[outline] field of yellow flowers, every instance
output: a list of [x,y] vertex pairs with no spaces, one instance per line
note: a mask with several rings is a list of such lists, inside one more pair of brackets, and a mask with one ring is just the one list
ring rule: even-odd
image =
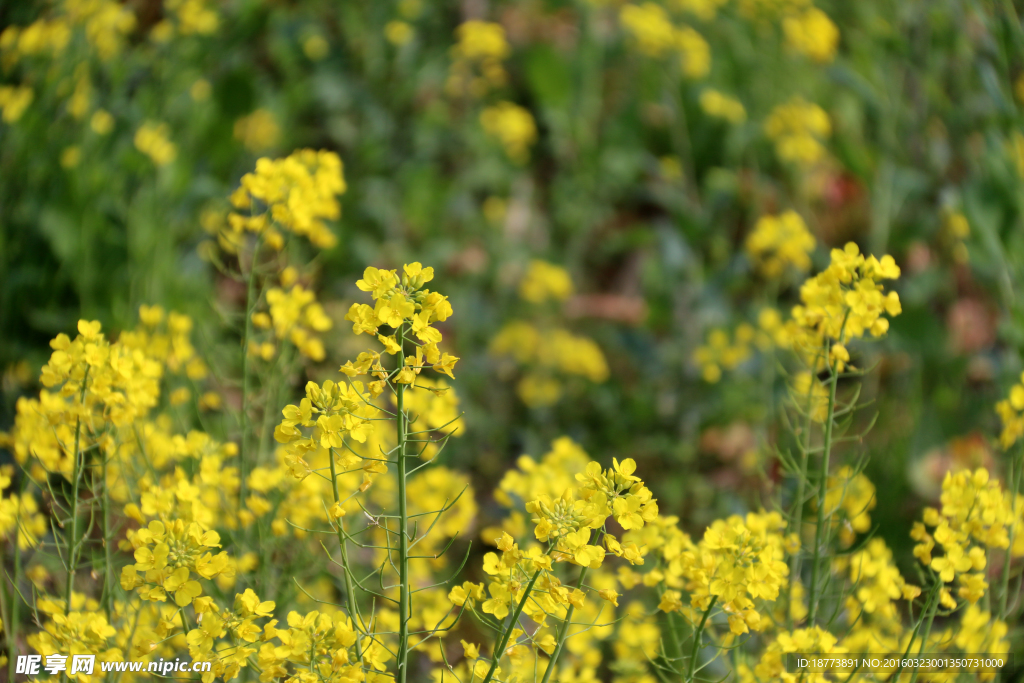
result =
[[1024,3],[1017,0],[377,0],[28,0],[0,5],[0,681],[128,683],[163,679],[276,683],[753,683],[1024,681]]

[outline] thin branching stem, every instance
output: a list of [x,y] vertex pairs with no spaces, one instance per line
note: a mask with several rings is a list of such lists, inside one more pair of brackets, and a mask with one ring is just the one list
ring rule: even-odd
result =
[[[395,387],[396,395],[397,468],[399,517],[399,577],[400,589],[399,612],[399,639],[397,656],[398,672],[398,683],[405,683],[408,679],[409,624],[411,616],[411,594],[409,580],[409,542],[408,525],[409,521],[407,501],[407,461],[405,457],[407,422],[404,403],[405,385],[400,383]],[[405,332],[404,324],[396,331],[396,339],[400,349],[396,356],[399,370],[404,366],[405,358],[404,352]]]
[[838,379],[833,365],[829,362],[830,378],[827,411],[825,418],[824,433],[818,486],[817,515],[812,560],[810,586],[808,595],[809,617],[808,623],[813,625],[817,614],[820,600],[818,593],[818,583],[820,574],[822,537],[825,528],[827,486],[831,451],[835,408]]

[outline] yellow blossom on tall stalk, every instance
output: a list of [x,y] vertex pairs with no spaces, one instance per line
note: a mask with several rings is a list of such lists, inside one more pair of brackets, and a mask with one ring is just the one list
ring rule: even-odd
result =
[[[510,670],[525,677],[533,657],[544,672],[541,681],[565,680],[555,677],[575,613],[586,623],[599,619],[604,607],[585,617],[589,609],[588,592],[593,592],[608,605],[617,605],[619,596],[610,578],[603,578],[599,570],[608,555],[621,557],[631,564],[644,564],[639,548],[632,542],[620,542],[607,526],[612,521],[630,534],[658,521],[658,504],[642,481],[634,473],[637,467],[632,459],[612,460],[612,468],[603,468],[596,462],[588,462],[572,481],[560,480],[565,488],[549,480],[538,489],[551,491],[554,495],[541,494],[524,505],[534,524],[533,537],[542,544],[520,544],[507,530],[494,531],[498,553],[486,553],[483,569],[490,578],[487,587],[467,582],[451,590],[449,598],[455,606],[479,611],[503,622],[491,656],[476,661],[475,674],[485,683]],[[579,450],[563,439],[542,462],[538,476],[557,475],[556,462],[578,462]],[[533,460],[523,459],[524,473],[502,484],[502,501],[511,502],[507,492],[526,493],[534,473]],[[565,563],[579,567],[575,586],[563,584],[557,568]],[[537,626],[520,626],[522,617],[527,617]],[[548,619],[557,622],[557,629],[547,631]],[[523,530],[513,524],[504,527],[520,534]],[[541,652],[549,657],[546,666],[540,662]]]
[[148,526],[129,534],[128,538],[134,549],[135,564],[123,567],[120,580],[121,586],[126,591],[137,590],[143,599],[153,601],[173,600],[179,607],[187,606],[202,595],[202,585],[192,577],[193,573],[204,579],[213,579],[228,568],[228,555],[224,552],[215,553],[221,547],[219,533],[204,529],[194,522],[187,524],[178,519],[168,523],[153,521]]
[[[705,532],[703,539],[695,547],[687,548],[668,567],[667,576],[678,575],[689,594],[691,606],[706,613],[716,604],[727,614],[730,631],[736,635],[764,629],[769,622],[762,620],[757,601],[773,602],[788,582],[789,569],[785,561],[787,548],[792,549],[793,543],[782,534],[787,524],[778,513],[757,514],[751,512],[745,519],[738,516],[714,522]],[[661,610],[665,611],[682,610],[682,605],[669,605],[663,596]]]
[[[800,290],[801,304],[792,309],[792,332],[794,348],[800,353],[817,369],[833,365],[839,372],[850,362],[849,353],[845,346],[850,340],[862,338],[866,333],[876,338],[884,335],[889,329],[889,318],[902,313],[899,295],[892,291],[886,292],[881,281],[898,279],[901,271],[891,256],[876,257],[862,255],[856,244],[849,243],[842,249],[832,249],[830,266],[803,284]],[[823,355],[822,350],[827,342],[828,358]]]
[[[1024,509],[1020,503],[1021,497],[1004,491],[998,480],[990,478],[988,470],[980,468],[973,472],[965,470],[947,474],[943,482],[940,508],[926,508],[923,517],[924,524],[916,523],[910,535],[918,542],[914,549],[914,555],[925,565],[931,568],[944,583],[959,582],[959,595],[974,604],[988,587],[983,574],[971,575],[985,569],[988,563],[988,553],[994,549],[1002,549],[1011,557],[1024,557],[1024,538],[1015,534],[1011,546],[1010,533],[1019,527],[1021,513]],[[943,551],[941,557],[937,553],[939,548]],[[935,527],[929,533],[927,527]]]
[[[389,598],[398,608],[397,614],[387,611],[381,618],[394,616],[397,640],[392,651],[397,662],[399,681],[405,681],[411,648],[410,629],[421,617],[413,615],[410,564],[410,548],[427,538],[433,525],[424,532],[410,531],[410,488],[408,459],[423,454],[410,451],[410,443],[430,440],[416,437],[451,425],[437,425],[413,432],[407,394],[416,388],[421,371],[429,368],[454,378],[453,370],[458,358],[437,348],[443,336],[433,324],[446,321],[453,313],[447,297],[424,287],[434,279],[434,270],[417,262],[404,265],[401,272],[368,267],[356,286],[373,297],[374,305],[353,303],[345,319],[353,323],[353,333],[374,335],[382,348],[368,350],[339,369],[349,377],[368,376],[368,381],[306,383],[306,397],[297,405],[288,405],[283,411],[284,418],[275,430],[275,439],[285,445],[285,457],[293,477],[325,476],[312,468],[313,458],[326,453],[334,502],[323,502],[328,521],[337,533],[345,575],[348,613],[358,634],[368,634],[376,627],[358,610],[354,586],[367,590],[356,578],[348,558],[348,534],[343,526],[349,500],[368,489],[376,476],[385,474],[394,465],[398,511],[396,529],[388,529],[382,540],[390,550],[397,534],[396,557],[389,551],[379,565],[382,579],[387,565],[397,568],[398,599]],[[395,422],[394,447],[360,452],[361,445],[380,441],[375,421]],[[363,651],[362,660],[376,670],[384,672],[389,650],[376,651],[376,640]],[[343,498],[340,486],[351,481],[345,476],[361,470],[362,482]],[[373,402],[384,394],[394,397],[394,412]],[[441,516],[456,505],[445,501],[439,509],[419,512]],[[449,615],[442,610],[437,625],[423,624],[439,630]],[[394,368],[385,368],[387,356],[394,357]],[[407,343],[416,346],[413,353],[406,354]],[[447,479],[444,469],[432,476]],[[417,559],[439,559],[439,553]],[[437,383],[429,389],[443,391]]]
[[855,589],[845,600],[848,621],[856,629],[844,638],[844,643],[852,647],[870,648],[872,639],[877,639],[881,634],[896,637],[891,649],[899,649],[899,638],[902,634],[901,614],[897,601],[912,600],[921,594],[921,589],[917,586],[907,583],[893,562],[893,554],[882,539],[872,538],[862,550],[835,558],[833,565],[838,574],[847,574]]

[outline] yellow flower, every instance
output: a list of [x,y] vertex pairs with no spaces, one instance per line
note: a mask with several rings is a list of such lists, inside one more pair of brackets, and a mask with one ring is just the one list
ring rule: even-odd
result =
[[279,124],[271,112],[265,109],[258,109],[251,114],[235,121],[233,132],[235,139],[241,141],[246,148],[253,152],[260,152],[275,147],[279,141],[281,132]]
[[255,173],[243,175],[240,186],[231,196],[231,201],[236,210],[253,211],[249,218],[239,213],[230,213],[220,243],[229,249],[246,231],[271,236],[270,222],[285,230],[307,238],[315,246],[326,249],[335,245],[337,239],[323,221],[336,220],[340,215],[340,204],[336,197],[347,191],[340,158],[334,152],[304,149],[284,158],[274,159],[262,158],[257,161]]
[[165,166],[174,161],[177,155],[177,147],[169,138],[169,128],[166,123],[146,122],[137,131],[134,138],[135,147],[141,152],[145,154],[158,166]]
[[501,143],[510,159],[517,163],[525,163],[529,155],[529,148],[537,140],[537,131],[533,117],[527,109],[508,101],[504,101],[484,109],[480,115],[481,125],[487,134]]
[[718,91],[710,88],[702,92],[699,101],[702,109],[710,116],[723,119],[734,124],[743,123],[746,119],[746,111],[741,102]]
[[2,85],[0,89],[0,116],[4,123],[10,124],[19,120],[34,98],[33,90],[27,86],[16,86]]
[[385,36],[390,43],[396,46],[401,46],[409,43],[415,34],[411,25],[403,21],[389,21],[385,26],[384,31]]
[[808,271],[811,265],[810,254],[816,246],[816,242],[803,220],[795,211],[789,210],[777,216],[766,215],[760,218],[745,243],[746,250],[761,271],[769,278],[779,277],[790,266],[799,271]]
[[302,46],[304,54],[312,61],[321,61],[329,55],[330,46],[327,40],[321,34],[312,34],[303,41]]
[[456,30],[457,43],[450,49],[453,58],[445,88],[446,92],[452,96],[465,96],[482,97],[488,90],[505,85],[508,76],[501,63],[509,56],[511,49],[506,39],[504,28],[499,24],[475,20],[470,20],[460,25]]
[[834,58],[839,38],[839,32],[836,26],[825,13],[814,7],[810,7],[802,13],[787,17],[782,21],[787,44],[796,51],[807,56],[820,63],[830,63]]
[[538,304],[551,300],[559,301],[567,299],[573,292],[573,284],[571,278],[566,270],[560,266],[540,260],[533,259],[530,263],[526,273],[519,285],[519,293],[521,298],[531,303]]
[[806,102],[800,98],[794,98],[787,103],[776,106],[765,123],[765,132],[775,143],[777,155],[784,161],[792,162],[805,166],[813,164],[825,156],[826,151],[821,141],[831,135],[831,125],[828,115],[818,105]]

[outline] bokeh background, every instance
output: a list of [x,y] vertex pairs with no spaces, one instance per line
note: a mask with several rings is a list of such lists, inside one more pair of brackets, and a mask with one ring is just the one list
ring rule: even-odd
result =
[[[24,1],[0,4],[0,432],[10,426],[18,396],[36,394],[49,340],[82,318],[99,320],[110,334],[135,326],[140,304],[157,304],[192,316],[195,342],[211,366],[221,404],[190,402],[180,418],[237,441],[239,337],[225,321],[244,301],[244,287],[222,273],[210,247],[239,180],[262,156],[282,157],[299,148],[332,149],[343,159],[347,188],[333,248],[317,251],[307,278],[332,321],[322,362],[305,359],[289,385],[336,376],[338,365],[361,349],[343,320],[365,266],[432,265],[457,314],[444,327],[447,348],[460,357],[457,386],[466,428],[442,456],[487,492],[520,454],[543,455],[555,438],[568,434],[597,459],[633,457],[663,506],[697,532],[712,519],[768,501],[780,476],[771,448],[780,425],[775,408],[787,390],[770,347],[770,310],[788,311],[806,274],[827,265],[829,250],[854,240],[866,253],[894,255],[904,274],[895,285],[904,306],[885,339],[855,350],[855,363],[871,368],[861,398],[873,402],[857,420],[878,420],[862,444],[845,444],[837,460],[871,456],[865,473],[880,487],[873,521],[903,564],[913,564],[906,529],[954,463],[1002,468],[994,406],[1020,374],[1024,342],[1024,238],[1023,33],[1014,0],[815,0],[515,1],[127,0]],[[750,237],[780,215],[813,237],[806,256],[771,268]]]

